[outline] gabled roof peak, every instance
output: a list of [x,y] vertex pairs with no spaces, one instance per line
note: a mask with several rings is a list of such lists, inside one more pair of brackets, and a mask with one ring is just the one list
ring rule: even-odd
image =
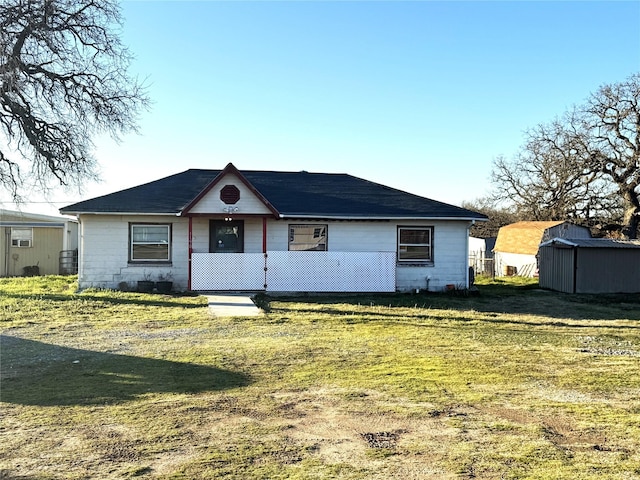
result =
[[228,163],[224,169],[207,185],[202,189],[196,197],[181,209],[180,213],[181,217],[187,215],[205,196],[208,193],[220,182],[229,175],[234,175],[257,197],[260,202],[264,204],[267,208],[274,216],[278,217],[279,213],[277,210],[256,188],[232,163]]

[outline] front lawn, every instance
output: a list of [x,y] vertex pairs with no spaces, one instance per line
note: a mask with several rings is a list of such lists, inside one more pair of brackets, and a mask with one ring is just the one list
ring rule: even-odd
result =
[[202,297],[152,295],[94,290],[76,294],[74,277],[38,277],[26,279],[0,279],[1,373],[0,477],[33,480],[60,479],[464,479],[476,478],[621,479],[640,478],[640,296],[573,296],[543,291],[531,282],[478,280],[479,295],[436,294],[277,298],[260,297],[269,314],[256,318],[212,318]]

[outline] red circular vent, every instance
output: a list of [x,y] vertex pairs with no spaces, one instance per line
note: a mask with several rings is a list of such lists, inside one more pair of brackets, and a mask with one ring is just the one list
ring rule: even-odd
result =
[[239,201],[240,197],[240,192],[238,188],[234,185],[227,185],[222,188],[220,195],[220,199],[226,204],[230,205],[235,204]]

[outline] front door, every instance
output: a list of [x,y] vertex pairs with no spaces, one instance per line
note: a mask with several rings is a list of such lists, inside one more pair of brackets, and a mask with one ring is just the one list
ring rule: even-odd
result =
[[228,221],[210,220],[210,237],[209,253],[244,253],[244,222],[241,220]]

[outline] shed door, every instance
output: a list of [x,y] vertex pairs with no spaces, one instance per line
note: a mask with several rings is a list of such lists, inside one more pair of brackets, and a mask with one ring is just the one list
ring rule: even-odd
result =
[[209,253],[244,253],[244,223],[242,220],[228,221],[210,220]]

